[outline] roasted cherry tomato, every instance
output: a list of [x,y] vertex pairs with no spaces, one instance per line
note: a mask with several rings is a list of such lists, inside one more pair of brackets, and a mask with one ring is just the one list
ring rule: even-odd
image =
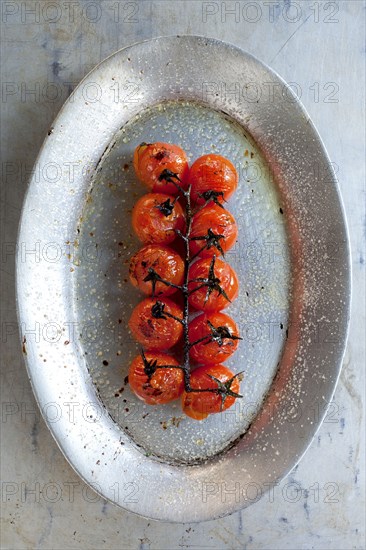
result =
[[159,280],[161,277],[165,281],[175,285],[182,285],[184,274],[184,263],[181,257],[171,249],[161,245],[151,244],[143,247],[131,258],[129,274],[132,284],[147,295],[152,295],[156,296],[169,295],[176,291],[175,286],[169,286]]
[[180,177],[181,183],[177,180],[178,185],[185,186],[188,174],[188,162],[186,154],[179,146],[160,142],[150,144],[142,143],[135,149],[133,162],[137,177],[154,192],[160,192],[175,195],[178,193],[177,187],[165,178],[160,179],[163,171],[166,170]]
[[190,380],[191,389],[217,389],[219,392],[188,392],[184,391],[182,397],[182,407],[185,414],[190,417],[197,420],[203,420],[210,414],[222,412],[232,406],[239,395],[240,386],[239,381],[239,376],[235,376],[226,366],[219,364],[214,365],[205,365],[198,368],[191,373]]
[[193,216],[190,237],[190,251],[192,256],[209,257],[216,255],[224,254],[234,245],[238,235],[238,229],[234,218],[231,213],[217,205],[206,205]]
[[176,344],[183,334],[183,326],[181,322],[177,320],[183,318],[183,310],[172,301],[165,298],[161,300],[154,298],[146,298],[137,305],[133,311],[129,323],[130,330],[137,341],[145,347],[152,350],[167,350]]
[[[182,393],[184,389],[184,377],[182,369],[174,367],[179,365],[175,358],[166,354],[151,351],[147,351],[145,354],[137,356],[132,362],[130,366],[128,378],[130,387],[137,396],[148,404],[152,405],[168,403],[178,398]],[[172,365],[174,368],[158,368]]]
[[160,193],[148,193],[140,198],[135,205],[132,214],[132,225],[135,232],[139,239],[145,243],[149,243],[170,244],[176,237],[176,230],[184,231],[185,219],[183,209],[173,196]]
[[239,285],[236,273],[230,265],[214,256],[212,259],[206,258],[201,259],[192,264],[189,270],[189,278],[190,282],[188,286],[189,294],[189,302],[194,308],[208,312],[220,311],[228,306],[237,297]]
[[229,198],[237,188],[238,182],[238,175],[234,166],[229,160],[222,156],[214,154],[208,154],[197,159],[193,164],[189,172],[188,179],[190,185],[192,186],[191,193],[192,200],[198,204],[202,204],[211,198],[221,203]]
[[215,364],[223,362],[227,359],[235,352],[238,347],[240,337],[238,327],[232,318],[223,313],[212,313],[210,314],[203,314],[193,319],[189,325],[189,340],[192,346],[190,349],[190,355],[192,359],[201,364]]

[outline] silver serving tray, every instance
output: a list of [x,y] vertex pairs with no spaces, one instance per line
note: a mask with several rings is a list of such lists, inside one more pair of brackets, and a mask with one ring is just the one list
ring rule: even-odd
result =
[[[350,269],[347,230],[337,183],[322,142],[303,107],[280,77],[252,56],[231,45],[201,37],[161,37],[123,49],[102,62],[79,85],[60,112],[45,141],[37,161],[24,204],[19,233],[19,255],[17,265],[17,297],[23,349],[33,389],[46,422],[64,454],[79,475],[101,495],[124,508],[150,518],[180,522],[200,521],[227,515],[256,501],[300,460],[325,415],[340,372],[349,319]],[[134,202],[146,191],[134,176],[131,160],[134,147],[143,140],[180,143],[192,159],[214,150],[236,163],[241,178],[238,190],[227,206],[239,220],[239,242],[226,258],[240,275],[240,298],[227,310],[239,323],[243,340],[228,366],[237,372],[244,370],[243,399],[228,411],[199,423],[183,416],[178,402],[166,407],[148,407],[136,399],[124,381],[130,361],[139,349],[126,329],[130,312],[140,297],[127,281],[129,258],[140,247],[131,230],[130,215]]]

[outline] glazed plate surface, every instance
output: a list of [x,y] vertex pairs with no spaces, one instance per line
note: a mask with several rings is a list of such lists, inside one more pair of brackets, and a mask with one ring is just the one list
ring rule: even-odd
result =
[[[42,147],[24,204],[18,246],[37,252],[17,258],[18,310],[25,357],[33,388],[46,422],[64,454],[81,477],[99,493],[120,506],[144,516],[167,521],[198,521],[223,516],[252,503],[290,470],[301,458],[326,413],[341,367],[349,317],[350,275],[347,231],[337,184],[321,140],[303,108],[284,82],[267,67],[245,52],[216,40],[190,36],[158,38],[123,49],[100,64],[81,83],[63,107]],[[126,380],[129,364],[139,350],[126,327],[133,307],[142,298],[128,281],[129,260],[140,246],[131,229],[131,208],[146,190],[136,179],[132,165],[133,150],[141,141],[177,143],[185,149],[191,161],[211,151],[228,157],[236,166],[240,179],[238,189],[227,205],[239,224],[239,240],[226,258],[239,275],[240,296],[226,311],[237,320],[243,339],[236,354],[226,363],[234,372],[245,371],[241,389],[243,396],[230,410],[199,423],[184,416],[178,402],[159,407],[146,406],[133,395]],[[39,326],[39,338],[27,332],[31,326]]]

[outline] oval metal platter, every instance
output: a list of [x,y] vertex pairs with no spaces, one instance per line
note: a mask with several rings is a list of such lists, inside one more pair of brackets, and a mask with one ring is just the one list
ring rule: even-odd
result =
[[[26,196],[20,226],[17,271],[18,310],[23,350],[33,389],[46,422],[63,453],[80,476],[102,496],[120,506],[146,517],[177,522],[201,521],[227,515],[256,501],[300,460],[325,415],[340,372],[349,319],[350,269],[347,231],[337,183],[322,143],[309,117],[285,82],[257,59],[231,45],[201,36],[161,37],[123,49],[99,64],[79,85],[59,113],[40,152]],[[141,298],[128,281],[129,259],[140,247],[131,230],[131,210],[138,197],[146,191],[133,174],[132,157],[134,148],[141,142],[162,141],[181,144],[191,161],[210,151],[224,155],[236,165],[241,180],[237,192],[227,205],[239,223],[239,240],[226,259],[238,272],[241,295],[227,310],[238,322],[242,338],[238,351],[227,364],[234,372],[245,371],[241,387],[243,398],[227,411],[198,422],[183,416],[179,402],[164,406],[148,407],[131,393],[126,378],[130,361],[140,350],[128,332],[128,320],[133,307]]]

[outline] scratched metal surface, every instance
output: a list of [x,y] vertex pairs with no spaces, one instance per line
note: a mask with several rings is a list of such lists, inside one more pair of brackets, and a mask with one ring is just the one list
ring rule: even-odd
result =
[[[220,3],[152,3],[119,5],[120,11],[102,6],[100,15],[75,9],[74,19],[65,8],[56,24],[49,21],[52,14],[41,12],[38,23],[15,2],[14,13],[3,16],[3,43],[9,48],[1,72],[7,83],[3,112],[5,161],[3,165],[4,183],[2,199],[4,252],[2,259],[4,365],[2,369],[2,428],[4,443],[2,447],[3,513],[5,524],[1,539],[3,547],[136,548],[206,547],[219,548],[363,548],[364,541],[362,453],[362,379],[364,321],[362,305],[364,270],[364,249],[362,195],[363,168],[362,95],[364,53],[360,20],[364,3],[349,1],[309,5],[303,2],[280,2],[248,8],[242,2],[235,14],[224,13]],[[89,68],[110,53],[141,38],[165,34],[169,26],[169,33],[200,33],[231,41],[258,56],[280,73],[287,81],[292,82],[315,123],[336,166],[350,225],[353,259],[355,296],[350,336],[341,380],[324,424],[303,461],[281,484],[250,509],[221,520],[196,525],[162,526],[119,511],[86,489],[64,461],[39,416],[23,367],[15,325],[13,280],[14,242],[25,183],[43,138],[73,82],[77,83]],[[210,480],[223,499],[240,498],[240,492],[250,488],[217,486]],[[114,490],[126,490],[126,498],[131,498],[132,489],[115,486]],[[42,326],[25,328],[41,336]],[[22,259],[26,261],[26,251],[21,249]],[[314,409],[314,417],[322,413]]]

